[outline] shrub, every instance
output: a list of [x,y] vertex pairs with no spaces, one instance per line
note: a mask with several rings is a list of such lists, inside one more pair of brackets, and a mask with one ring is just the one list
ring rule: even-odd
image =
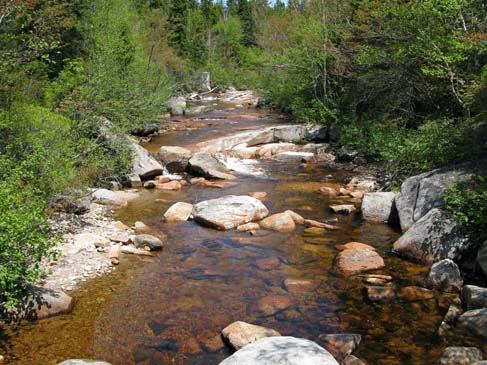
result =
[[487,238],[487,177],[483,176],[478,176],[469,182],[459,183],[455,185],[445,194],[444,198],[445,204],[447,209],[464,228],[471,239],[478,243],[485,241]]
[[55,241],[49,239],[48,228],[43,210],[43,205],[39,199],[31,194],[11,186],[6,182],[0,181],[0,303],[5,309],[16,303],[18,294],[25,288],[26,284],[33,283],[45,273],[40,265],[43,259],[49,259],[54,257],[55,253],[52,249]]

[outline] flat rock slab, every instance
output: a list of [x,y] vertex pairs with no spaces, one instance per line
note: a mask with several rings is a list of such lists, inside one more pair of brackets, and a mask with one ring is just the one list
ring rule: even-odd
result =
[[225,179],[233,179],[235,178],[226,167],[208,152],[198,152],[189,160],[188,165],[190,171],[196,174],[210,178]]
[[238,321],[231,324],[222,330],[222,334],[225,339],[237,350],[243,347],[260,339],[268,337],[277,336],[281,336],[281,334],[275,330],[260,326],[255,325],[240,321]]
[[440,359],[440,365],[469,365],[474,362],[483,360],[483,355],[482,351],[477,348],[473,347],[447,347],[442,355]]
[[330,353],[312,341],[292,337],[282,336],[278,337],[270,337],[259,340],[242,348],[230,357],[221,362],[220,365],[339,365]]
[[193,205],[188,203],[182,202],[177,202],[170,207],[163,215],[165,221],[169,223],[178,223],[187,221],[191,215],[193,209]]
[[349,276],[361,273],[362,272],[379,269],[385,267],[384,259],[376,252],[371,250],[358,249],[346,249],[338,254],[337,259],[337,267],[339,272],[345,276]]
[[201,202],[195,205],[193,209],[193,216],[196,221],[204,225],[221,230],[227,230],[236,228],[240,225],[261,220],[269,214],[268,209],[257,199],[247,196],[235,196],[231,195],[215,199]]

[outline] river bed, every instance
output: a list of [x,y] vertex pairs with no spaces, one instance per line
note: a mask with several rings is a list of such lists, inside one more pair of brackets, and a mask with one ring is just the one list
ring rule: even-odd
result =
[[[420,284],[428,268],[400,259],[391,253],[392,244],[400,233],[396,227],[363,221],[359,214],[338,217],[330,212],[329,205],[336,201],[317,193],[322,184],[344,186],[353,175],[352,171],[338,170],[325,165],[261,160],[260,166],[267,174],[263,177],[241,176],[224,189],[212,189],[190,184],[178,193],[143,189],[139,198],[130,202],[127,208],[117,213],[117,218],[128,226],[139,220],[168,235],[168,244],[155,258],[124,256],[116,270],[110,275],[90,281],[73,294],[76,304],[72,313],[7,330],[4,334],[4,352],[9,364],[53,365],[68,358],[86,358],[104,360],[116,365],[216,365],[231,353],[228,347],[221,347],[219,336],[222,329],[234,321],[240,320],[272,328],[285,335],[307,338],[319,343],[318,335],[326,333],[360,333],[363,341],[355,354],[372,365],[427,364],[439,358],[444,346],[435,333],[447,309],[440,298],[421,301],[378,304],[369,302],[364,295],[363,277],[342,277],[335,270],[334,261],[337,254],[335,245],[355,241],[373,245],[384,258],[386,267],[373,273],[391,275],[398,287]],[[268,192],[268,196],[264,203],[272,214],[290,209],[309,219],[324,221],[337,218],[339,230],[320,235],[307,234],[302,227],[289,234],[261,230],[254,236],[244,232],[230,231],[222,232],[203,227],[192,221],[177,225],[163,223],[160,218],[170,205],[179,201],[193,203],[226,195],[242,195],[256,191]],[[144,147],[154,152],[162,145],[178,145],[195,149],[196,144],[226,134],[283,122],[279,116],[260,111],[220,109],[191,118],[191,123],[183,122],[185,126],[196,125],[158,136]],[[255,303],[264,296],[286,296],[294,303],[290,308],[271,316],[262,316],[255,308]],[[312,279],[317,285],[311,290],[288,292],[283,284],[287,278]]]

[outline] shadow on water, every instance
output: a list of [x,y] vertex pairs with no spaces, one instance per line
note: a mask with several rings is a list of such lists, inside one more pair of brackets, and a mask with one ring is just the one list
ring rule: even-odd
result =
[[[274,328],[282,334],[306,338],[316,341],[321,333],[355,332],[364,336],[357,355],[375,365],[426,364],[437,358],[442,347],[436,338],[435,332],[446,310],[437,300],[405,303],[373,304],[364,298],[364,284],[361,277],[343,278],[334,271],[335,244],[358,241],[373,245],[386,260],[386,268],[376,272],[393,276],[399,286],[418,285],[428,268],[401,260],[391,254],[391,245],[399,235],[397,230],[386,225],[363,222],[358,215],[337,217],[339,230],[313,235],[300,228],[290,234],[262,231],[255,236],[234,231],[222,232],[205,228],[192,221],[177,225],[161,223],[162,214],[173,202],[184,201],[193,203],[229,194],[245,194],[252,191],[268,191],[266,203],[272,214],[289,208],[310,219],[322,220],[335,219],[328,207],[332,201],[316,192],[324,184],[343,184],[350,176],[349,172],[332,170],[323,166],[272,163],[263,161],[263,165],[271,178],[241,177],[236,184],[223,189],[207,189],[189,185],[180,192],[145,191],[123,211],[119,212],[119,219],[128,225],[140,220],[168,235],[168,243],[163,251],[154,258],[125,256],[113,274],[89,282],[74,294],[76,304],[73,313],[25,325],[16,330],[7,330],[3,337],[10,364],[52,365],[69,358],[88,358],[105,360],[115,365],[159,365],[170,364],[193,365],[216,365],[231,353],[219,338],[220,331],[233,321],[241,320]],[[208,131],[179,131],[154,139],[149,147],[155,151],[161,144],[190,145],[209,137]],[[216,131],[212,135],[222,135],[236,129],[266,125],[273,120],[267,117],[233,124],[227,119],[214,125]],[[259,310],[258,301],[264,297],[286,297],[291,304],[287,309],[268,314]],[[284,283],[287,278],[311,279],[316,285],[310,290],[288,291]]]

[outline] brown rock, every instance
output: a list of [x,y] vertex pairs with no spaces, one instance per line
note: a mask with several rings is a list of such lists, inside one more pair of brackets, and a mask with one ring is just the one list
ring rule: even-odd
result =
[[319,340],[323,347],[331,353],[336,360],[340,363],[357,348],[361,341],[361,336],[357,334],[323,334],[319,336]]
[[366,250],[370,250],[374,251],[377,250],[373,247],[369,245],[358,242],[350,242],[348,243],[335,246],[336,249],[342,251],[348,249]]
[[136,223],[135,221],[134,227],[135,233],[144,233],[148,231],[149,231],[149,227],[142,222],[138,221]]
[[314,236],[318,235],[322,235],[326,233],[326,230],[322,228],[312,227],[308,228],[307,227],[304,231],[305,235],[310,235]]
[[340,188],[338,193],[340,194],[338,195],[345,196],[350,195],[351,191],[348,190],[344,188]]
[[121,231],[124,231],[129,229],[129,227],[123,223],[119,221],[116,221],[114,224],[114,228]]
[[339,214],[350,214],[356,210],[355,206],[350,204],[343,204],[339,205],[334,205],[330,206],[330,208],[334,213]]
[[246,195],[248,195],[254,198],[259,200],[264,201],[266,200],[268,195],[267,192],[251,192]]
[[182,202],[177,202],[170,207],[163,215],[165,222],[171,223],[175,223],[184,222],[188,220],[192,213],[193,205],[188,203]]
[[179,350],[183,353],[190,354],[198,354],[203,352],[200,346],[198,341],[194,338],[191,338],[183,344]]
[[379,254],[374,251],[361,249],[362,250],[352,249],[346,249],[338,254],[337,259],[337,263],[338,271],[343,275],[348,276],[357,274],[366,271],[374,270],[382,268],[385,266],[383,258]]
[[230,185],[230,183],[228,182],[217,182],[205,180],[200,182],[199,181],[199,185],[203,187],[220,189],[224,188]]
[[171,180],[168,176],[164,176],[160,175],[162,176],[156,176],[154,180],[156,184],[164,184],[172,181]]
[[428,289],[415,286],[411,286],[400,289],[398,293],[398,296],[401,300],[410,302],[427,300],[436,298],[433,291]]
[[305,223],[305,219],[300,215],[291,210],[286,210],[284,213],[289,215],[294,221],[296,224],[300,224],[301,225]]
[[295,222],[289,214],[285,213],[279,213],[268,217],[259,222],[260,226],[265,228],[270,229],[281,232],[293,232],[296,228]]
[[290,298],[286,296],[273,295],[269,295],[262,298],[254,305],[253,310],[262,316],[272,316],[279,312],[287,309],[292,306],[292,302]]
[[246,223],[248,224],[244,224],[237,227],[237,231],[245,232],[246,231],[255,231],[260,229],[260,225],[257,223]]
[[204,343],[204,347],[210,352],[216,352],[220,350],[225,346],[223,341],[220,335],[218,335],[214,337],[209,339]]
[[171,182],[163,183],[156,183],[156,184],[155,188],[159,190],[164,190],[177,191],[182,189],[182,186],[180,182],[178,181],[169,181]]
[[234,349],[238,350],[243,347],[258,340],[263,338],[277,336],[281,336],[281,334],[275,330],[260,326],[255,325],[240,321],[238,321],[231,324],[222,330],[222,334],[226,341],[230,343]]
[[326,186],[324,187],[320,187],[319,190],[320,193],[327,196],[334,197],[338,195],[338,191],[335,189],[330,187],[326,187]]
[[384,303],[393,301],[396,295],[395,293],[395,289],[391,286],[370,286],[366,287],[366,293],[369,300],[373,302],[379,302]]
[[193,177],[195,178],[191,178],[190,183],[191,184],[198,184],[204,181],[208,181],[205,178],[201,177]]
[[364,192],[360,191],[353,191],[349,193],[349,196],[353,197],[351,198],[362,199],[364,196]]
[[346,357],[341,364],[342,365],[365,365],[365,363],[361,360],[353,355],[350,355]]
[[141,249],[136,248],[132,246],[128,245],[129,246],[123,246],[121,249],[122,253],[127,254],[132,254],[142,256],[148,256],[152,257],[153,255],[151,252]]
[[291,293],[310,292],[314,291],[317,288],[318,284],[316,281],[311,280],[307,279],[303,279],[287,278],[284,282],[285,287],[287,291]]
[[272,257],[270,258],[260,259],[256,261],[256,265],[262,270],[272,270],[280,266],[281,262],[280,261],[277,257]]
[[312,227],[325,229],[330,230],[337,230],[338,228],[332,225],[317,221],[316,220],[306,219],[304,222],[305,226],[308,227]]

